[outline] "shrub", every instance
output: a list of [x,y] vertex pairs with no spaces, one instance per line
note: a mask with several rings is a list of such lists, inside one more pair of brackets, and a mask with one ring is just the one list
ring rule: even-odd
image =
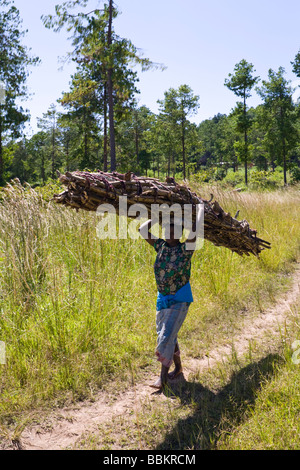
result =
[[291,182],[294,183],[300,182],[300,168],[297,166],[293,166],[290,171],[291,177]]

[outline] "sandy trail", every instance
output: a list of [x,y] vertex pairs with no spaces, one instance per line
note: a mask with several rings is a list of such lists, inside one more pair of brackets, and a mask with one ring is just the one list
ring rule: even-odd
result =
[[[26,450],[60,450],[72,447],[79,438],[86,432],[92,433],[100,425],[118,416],[128,416],[137,411],[143,402],[157,400],[158,396],[149,386],[155,377],[149,377],[146,383],[138,383],[129,387],[126,391],[121,393],[117,396],[103,392],[99,394],[94,402],[62,409],[53,413],[43,425],[30,427],[24,430],[21,436],[21,449]],[[287,315],[299,299],[300,273],[300,266],[298,262],[297,268],[293,274],[293,279],[290,289],[271,307],[262,312],[257,318],[245,321],[243,331],[234,339],[234,343],[209,352],[209,358],[189,360],[185,372],[186,376],[212,366],[221,360],[225,360],[231,356],[233,347],[238,356],[245,354],[249,347],[249,341],[260,341],[266,333],[278,336],[280,330],[286,323]],[[160,394],[158,398],[168,400],[164,395]]]

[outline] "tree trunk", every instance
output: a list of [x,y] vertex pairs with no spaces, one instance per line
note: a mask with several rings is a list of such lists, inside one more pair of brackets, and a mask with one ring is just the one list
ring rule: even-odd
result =
[[284,175],[284,184],[286,187],[287,183],[287,177],[286,158],[286,147],[285,143],[284,126],[284,112],[282,107],[280,107],[281,126],[281,130],[282,148],[283,165]]
[[[108,73],[108,80],[107,84],[108,92],[109,116],[110,136],[110,150],[111,168],[111,172],[116,171],[116,163],[115,140],[114,117],[113,89],[112,76],[113,71],[111,66],[109,66]],[[112,30],[113,8],[113,2],[114,1],[110,0],[109,5],[109,15],[108,38],[108,47],[110,48],[112,41]]]
[[43,184],[44,186],[46,181],[45,172],[45,156],[43,151],[42,150],[41,166],[41,174],[43,182]]
[[84,166],[87,167],[88,165],[88,141],[87,126],[85,126],[84,137]]
[[174,151],[172,155],[172,160],[173,174],[173,178],[175,178],[176,170],[175,155]]
[[66,161],[67,171],[71,170],[70,169],[69,151],[69,149],[70,140],[67,136],[66,143]]
[[246,125],[246,96],[244,92],[244,127],[245,125],[244,134],[244,140],[245,152],[244,156],[245,162],[244,161],[245,169],[245,184],[248,185],[248,173],[247,169],[248,159],[248,141]]
[[0,185],[4,184],[3,166],[3,153],[2,136],[2,113],[0,108]]
[[55,179],[55,125],[52,130],[52,179]]
[[270,158],[271,162],[272,172],[275,172],[275,159],[273,153],[273,152],[268,153],[270,154]]
[[136,163],[138,167],[139,164],[139,136],[138,131],[137,124],[136,122],[135,137],[135,143],[136,159]]
[[167,175],[169,178],[170,174],[171,158],[171,152],[169,152],[168,159],[168,164]]
[[286,158],[286,154],[285,139],[283,139],[283,159],[284,175],[284,185],[287,185],[287,171]]
[[107,83],[105,83],[104,94],[104,134],[103,153],[103,171],[106,172],[108,171],[108,167],[107,148],[107,122]]
[[185,153],[185,119],[186,118],[182,117],[182,148],[183,166],[183,179],[187,178],[186,177],[186,170]]
[[248,178],[247,163],[248,158],[247,154],[248,150],[247,145],[247,139],[246,130],[245,133],[245,157],[244,155],[245,159],[244,165],[245,173],[245,183],[247,186],[248,182]]
[[233,171],[236,172],[237,170],[237,155],[234,155],[233,158]]

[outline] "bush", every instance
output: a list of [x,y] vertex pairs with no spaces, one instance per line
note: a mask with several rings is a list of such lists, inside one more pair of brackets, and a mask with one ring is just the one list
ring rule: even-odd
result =
[[291,177],[291,182],[294,183],[300,182],[300,168],[297,166],[293,166],[290,171]]
[[244,176],[242,172],[240,171],[235,171],[234,173],[233,169],[229,169],[226,176],[223,181],[228,184],[234,187],[234,186],[241,185],[244,181]]
[[60,184],[58,180],[48,180],[48,181],[45,185],[35,186],[34,189],[38,194],[40,194],[43,199],[44,200],[48,202],[50,201],[55,193],[59,193],[63,191],[65,188]]
[[250,176],[249,181],[250,179],[249,186],[253,189],[271,189],[277,187],[279,183],[278,178],[277,179],[275,173],[271,171],[261,170],[252,170],[250,174]]
[[199,183],[208,183],[212,181],[219,181],[223,180],[226,176],[227,171],[226,168],[220,167],[210,167],[208,168],[199,170],[199,171],[192,176],[192,180]]

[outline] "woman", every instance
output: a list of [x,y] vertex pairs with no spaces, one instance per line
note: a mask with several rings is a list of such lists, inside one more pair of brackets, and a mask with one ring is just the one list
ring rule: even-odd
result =
[[[155,237],[150,233],[151,219],[140,226],[139,231],[145,240],[156,250],[157,254],[154,269],[158,292],[156,310],[156,318],[157,340],[156,355],[161,364],[161,374],[157,381],[151,386],[157,389],[164,388],[167,383],[167,379],[173,379],[179,375],[182,371],[179,346],[177,339],[177,335],[186,317],[191,302],[193,302],[193,298],[190,284],[191,264],[191,259],[195,249],[187,249],[187,242],[181,243],[176,232],[176,221],[171,220],[169,227],[169,236],[165,240]],[[174,371],[168,375],[168,373],[173,361],[175,366]],[[188,239],[189,244],[195,244],[196,240],[196,236],[192,239]]]

